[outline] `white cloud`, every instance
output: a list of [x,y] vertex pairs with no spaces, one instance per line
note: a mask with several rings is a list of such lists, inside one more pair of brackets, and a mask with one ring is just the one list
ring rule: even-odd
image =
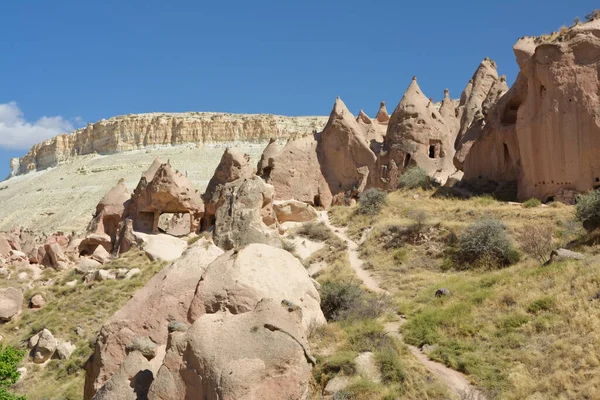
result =
[[50,117],[41,117],[37,122],[30,122],[26,121],[21,111],[15,102],[8,102],[10,103],[0,104],[0,147],[11,149],[28,149],[33,145],[60,134],[69,132],[73,130],[73,124],[60,116]]

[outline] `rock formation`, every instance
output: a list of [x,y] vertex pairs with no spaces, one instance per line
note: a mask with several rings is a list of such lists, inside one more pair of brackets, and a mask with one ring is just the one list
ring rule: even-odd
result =
[[[179,260],[159,273],[119,311],[111,319],[102,329],[97,340],[94,354],[87,364],[85,399],[110,393],[111,397],[94,397],[100,399],[109,398],[130,398],[131,386],[123,383],[146,370],[153,371],[149,399],[197,398],[246,398],[250,399],[299,398],[306,393],[313,359],[309,351],[306,336],[309,324],[325,323],[324,317],[319,307],[320,299],[316,288],[302,264],[287,251],[260,244],[252,244],[238,251],[228,251],[206,266],[206,262],[216,256],[216,250],[206,250],[206,243],[198,242]],[[126,348],[137,336],[147,336],[159,346],[150,366],[138,356],[126,355]],[[155,365],[160,361],[162,365],[155,375]],[[130,357],[137,357],[137,363],[129,362]],[[158,351],[167,344],[166,353]]]
[[76,156],[96,153],[107,154],[141,149],[149,147],[193,143],[200,144],[213,142],[266,140],[270,138],[278,138],[285,139],[314,132],[321,129],[326,121],[326,117],[288,117],[272,115],[253,115],[214,113],[165,113],[131,114],[100,121],[68,134],[63,134],[33,146],[27,155],[19,159],[11,159],[12,176],[35,170],[42,170],[59,164]]
[[374,167],[377,157],[370,148],[363,131],[353,116],[339,97],[336,100],[328,122],[318,140],[317,152],[322,172],[333,196],[340,193],[353,192],[357,195],[364,189],[368,178],[368,170]]
[[88,228],[88,233],[103,235],[109,235],[111,243],[116,243],[121,223],[125,210],[125,203],[131,199],[131,194],[125,185],[122,178],[116,186],[109,191],[97,205],[96,212]]
[[188,309],[194,296],[196,287],[207,266],[224,252],[212,244],[202,239],[189,247],[182,257],[159,272],[116,313],[103,326],[96,341],[93,354],[86,364],[86,377],[85,398],[90,399],[99,388],[115,373],[126,356],[125,347],[137,336],[147,336],[164,349],[168,337],[167,326],[171,320],[186,321]]
[[[190,232],[196,232],[200,227],[200,222],[204,209],[203,203],[199,194],[193,183],[178,171],[174,171],[169,163],[163,163],[156,159],[155,162],[142,177],[137,187],[134,191],[129,206],[126,211],[127,216],[133,220],[134,230],[147,233],[158,233],[158,225],[160,216],[165,213],[178,214],[187,214],[190,222]],[[151,180],[147,179],[152,176]]]
[[597,109],[600,102],[597,91],[600,81],[598,76],[600,47],[600,21],[596,20],[583,24],[579,24],[556,36],[545,38],[523,38],[513,47],[521,71],[514,85],[496,104],[474,133],[464,133],[472,136],[470,149],[461,154],[462,164],[466,179],[483,178],[498,182],[518,180],[518,196],[521,201],[533,197],[545,200],[552,198],[562,190],[584,192],[600,186],[600,160],[596,155],[600,146],[600,119]]
[[297,139],[290,139],[278,154],[269,158],[269,170],[262,174],[267,183],[275,187],[276,199],[281,200],[293,199],[317,206],[329,207],[333,201],[331,191],[322,173],[317,154],[317,135],[304,137]]
[[397,107],[390,118],[383,149],[379,156],[375,173],[370,183],[374,186],[378,186],[394,190],[398,185],[398,178],[404,170],[412,166],[416,165],[422,168],[433,178],[443,184],[456,170],[452,162],[454,154],[454,143],[458,126],[455,115],[452,111],[452,103],[447,92],[440,109],[423,94],[414,77]]
[[11,287],[0,290],[0,322],[4,322],[8,321],[20,313],[23,301],[23,294],[21,290]]
[[216,244],[220,247],[227,250],[242,247],[251,243],[266,243],[276,246],[281,245],[277,229],[270,229],[269,226],[276,227],[276,217],[273,208],[273,201],[275,194],[274,188],[270,185],[265,183],[259,176],[248,179],[241,179],[218,186],[210,202],[211,208],[216,210],[214,231],[213,236]]

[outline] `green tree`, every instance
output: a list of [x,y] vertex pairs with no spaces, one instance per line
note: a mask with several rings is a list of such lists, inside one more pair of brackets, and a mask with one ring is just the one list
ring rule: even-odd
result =
[[0,400],[25,400],[25,396],[19,396],[12,393],[8,390],[19,378],[20,374],[17,370],[18,365],[25,355],[25,351],[9,346],[6,346],[0,350]]

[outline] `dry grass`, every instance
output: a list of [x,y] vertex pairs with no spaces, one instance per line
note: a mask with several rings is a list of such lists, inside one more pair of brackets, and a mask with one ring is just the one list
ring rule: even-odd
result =
[[[354,319],[332,322],[313,331],[309,339],[311,348],[317,359],[317,365],[313,370],[313,378],[311,384],[312,397],[319,398],[328,381],[339,374],[351,377],[351,383],[349,389],[337,394],[338,398],[344,398],[361,400],[406,399],[448,399],[448,394],[445,387],[420,364],[413,358],[405,345],[394,338],[384,333],[383,323],[389,315],[384,314],[376,318]],[[361,378],[356,372],[354,359],[361,351],[373,351],[377,355],[386,354],[380,365],[386,379],[386,383],[377,384]],[[321,284],[327,281],[342,282],[356,282],[356,277],[351,269],[344,252],[324,272],[318,279]]]
[[[19,347],[26,347],[27,340],[34,334],[45,328],[49,329],[56,338],[70,341],[78,347],[69,360],[52,360],[44,367],[27,364],[26,367],[30,370],[26,377],[16,385],[15,390],[20,394],[26,394],[29,400],[44,399],[82,399],[84,374],[81,368],[92,352],[92,344],[101,325],[129,299],[137,289],[141,287],[158,271],[166,264],[162,262],[150,262],[143,252],[132,250],[120,258],[105,265],[105,269],[130,268],[140,268],[143,272],[129,280],[121,280],[97,282],[88,287],[80,282],[74,287],[65,286],[66,282],[76,279],[81,280],[81,276],[72,271],[62,271],[44,270],[43,278],[48,279],[49,275],[58,283],[51,286],[41,286],[25,291],[25,302],[35,293],[41,293],[47,301],[46,305],[38,310],[32,310],[23,305],[23,313],[15,320],[1,326],[1,333],[6,343]],[[84,329],[84,336],[78,336],[76,330],[78,326]]]
[[[577,249],[587,254],[586,260],[563,263],[542,267],[534,259],[524,259],[516,265],[496,271],[481,269],[473,271],[458,271],[446,268],[446,250],[465,227],[483,216],[498,218],[507,226],[511,236],[532,226],[549,226],[561,246],[582,236],[582,228],[573,224],[573,207],[560,204],[530,208],[499,202],[488,197],[459,200],[432,198],[430,191],[394,191],[379,216],[368,220],[356,216],[351,209],[333,209],[332,221],[345,225],[358,238],[364,229],[373,227],[368,240],[361,247],[361,254],[382,286],[394,295],[399,312],[409,316],[403,332],[406,342],[415,345],[436,345],[430,357],[466,374],[492,398],[512,399],[535,398],[600,398],[600,333],[600,264],[597,248],[582,246]],[[409,226],[415,222],[410,217],[412,210],[424,210],[430,218],[423,224],[429,232],[428,239],[415,245],[409,242],[389,243],[389,237],[382,234],[390,226]],[[435,298],[435,291],[442,287],[450,290],[451,296]]]

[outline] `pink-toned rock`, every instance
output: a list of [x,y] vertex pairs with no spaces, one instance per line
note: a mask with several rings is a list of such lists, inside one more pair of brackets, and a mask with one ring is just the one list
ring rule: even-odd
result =
[[189,247],[182,257],[160,271],[121,308],[102,328],[95,344],[94,353],[86,365],[85,399],[91,399],[96,391],[118,370],[120,364],[125,358],[125,348],[135,336],[148,336],[159,346],[166,345],[168,332],[167,327],[171,320],[186,321],[188,310],[198,283],[207,266],[224,252],[213,244],[202,239]]
[[[126,203],[131,199],[131,194],[125,185],[122,178],[116,186],[110,189],[97,206],[95,214],[88,227],[88,232],[93,234],[108,235],[111,243],[117,243],[121,221],[124,215]],[[106,250],[112,251],[112,247]]]
[[57,269],[64,269],[65,265],[68,261],[68,259],[65,255],[63,251],[61,246],[56,242],[50,244],[46,244],[44,247],[45,251],[50,262],[50,267]]
[[3,289],[0,289],[0,322],[4,322],[8,321],[20,313],[23,300],[23,294],[21,290],[11,287]]
[[318,213],[313,207],[308,204],[293,200],[286,200],[282,201],[276,201],[273,206],[277,219],[278,223],[291,222],[307,222],[318,218]]
[[32,297],[29,304],[30,308],[37,309],[42,308],[46,303],[46,301],[42,295],[38,293],[33,296]]

